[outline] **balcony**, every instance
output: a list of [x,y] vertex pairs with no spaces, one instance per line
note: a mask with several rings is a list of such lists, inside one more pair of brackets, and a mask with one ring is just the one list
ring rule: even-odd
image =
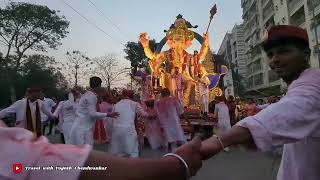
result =
[[257,24],[258,24],[258,20],[259,16],[257,12],[256,12],[252,14],[248,20],[248,22],[247,20],[244,26],[245,29],[249,27],[247,26],[252,24],[252,22],[253,22]]
[[270,17],[270,16],[274,15],[274,11],[273,2],[271,1],[269,1],[269,4],[268,2],[264,8],[263,7],[262,17],[264,21],[268,20]]
[[290,15],[294,14],[297,10],[301,8],[302,5],[303,7],[304,1],[300,0],[289,0],[288,3],[288,7],[289,15]]
[[270,2],[273,3],[272,0],[265,0],[262,5],[262,8],[265,8]]
[[255,75],[248,78],[248,90],[257,89],[263,87],[264,83],[263,73],[259,72],[261,73],[255,74]]
[[259,29],[257,24],[253,24],[252,27],[252,29],[248,29],[250,30],[246,33],[248,34],[245,34],[245,40],[247,40],[252,37],[255,33],[258,33],[260,29]]
[[249,0],[246,4],[244,8],[243,9],[243,16],[242,17],[246,16],[249,12],[250,11],[252,10],[253,5],[255,5],[254,8],[255,6],[255,10],[256,8],[257,10],[256,5],[256,0]]
[[313,10],[315,11],[315,15],[318,15],[320,12],[320,0],[308,0],[308,2],[307,2],[310,15],[312,16]]

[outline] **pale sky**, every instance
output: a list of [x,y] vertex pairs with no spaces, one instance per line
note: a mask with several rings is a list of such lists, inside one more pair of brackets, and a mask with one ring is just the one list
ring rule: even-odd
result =
[[[53,56],[60,60],[64,60],[66,51],[79,50],[85,53],[88,57],[92,58],[102,56],[111,53],[117,54],[121,65],[128,67],[130,63],[124,59],[125,53],[123,52],[124,44],[128,41],[137,41],[138,37],[141,32],[147,32],[151,39],[161,40],[165,34],[163,30],[168,28],[174,22],[175,18],[178,14],[182,14],[184,18],[193,24],[199,26],[195,31],[201,34],[205,32],[209,19],[209,12],[212,6],[216,3],[218,8],[218,12],[214,18],[211,26],[209,30],[210,36],[210,45],[213,51],[217,51],[226,32],[231,30],[236,23],[238,24],[242,22],[241,16],[242,12],[240,4],[240,0],[150,0],[91,0],[103,13],[108,19],[101,15],[97,9],[87,0],[26,0],[22,2],[27,2],[46,5],[51,9],[60,10],[60,15],[64,15],[69,22],[70,20],[69,33],[66,38],[62,41],[63,45],[58,47],[58,50],[50,50],[47,55]],[[69,7],[62,2],[64,1],[69,4],[92,22],[105,31],[111,38],[87,22]],[[10,2],[8,0],[0,0],[1,8]],[[192,52],[192,48],[188,50]]]

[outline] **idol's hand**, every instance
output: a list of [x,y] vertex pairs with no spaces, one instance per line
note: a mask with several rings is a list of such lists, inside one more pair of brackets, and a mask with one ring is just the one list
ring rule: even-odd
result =
[[218,153],[222,150],[222,147],[220,143],[217,139],[216,137],[212,137],[202,142],[201,146],[201,150],[200,150],[202,158],[202,160],[206,160],[210,158]]
[[190,173],[191,177],[192,176],[196,175],[197,171],[201,168],[202,164],[201,155],[200,153],[201,141],[199,137],[196,137],[190,142],[186,144],[185,144],[177,149],[176,149],[175,153],[182,157],[185,160],[189,167]]
[[145,47],[149,45],[149,39],[147,37],[147,33],[141,33],[139,37],[139,40],[141,44]]

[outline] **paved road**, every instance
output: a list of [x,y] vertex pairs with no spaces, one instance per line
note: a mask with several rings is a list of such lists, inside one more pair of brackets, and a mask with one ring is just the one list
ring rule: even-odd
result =
[[[192,178],[192,180],[275,180],[279,162],[279,159],[271,156],[256,152],[250,152],[246,150],[239,148],[234,148],[228,153],[222,153],[204,163],[202,168],[199,172],[196,177]],[[142,151],[142,158],[156,158],[160,157],[165,153],[158,151],[153,151],[146,147]],[[104,151],[106,151],[108,147],[107,145],[95,145],[93,149]],[[49,138],[51,142],[60,142],[58,136],[50,136]]]

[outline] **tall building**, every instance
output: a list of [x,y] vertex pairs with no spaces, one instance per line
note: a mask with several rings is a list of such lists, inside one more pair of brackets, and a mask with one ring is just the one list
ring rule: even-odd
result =
[[226,33],[218,51],[218,55],[220,55],[229,68],[229,72],[223,78],[224,89],[224,93],[226,96],[230,95],[234,96],[235,95],[233,81],[232,77],[232,73],[230,70],[230,65],[232,61],[231,46],[231,37],[232,37],[231,33]]
[[[280,93],[280,91],[286,88],[285,84],[271,71],[264,59],[264,54],[262,53],[259,45],[265,31],[273,25],[290,24],[299,26],[304,28],[308,31],[310,40],[310,46],[312,53],[310,63],[312,67],[319,67],[318,52],[316,46],[317,42],[313,27],[319,27],[317,34],[319,38],[320,32],[319,21],[314,25],[313,20],[313,16],[319,19],[320,5],[320,0],[241,0],[241,5],[243,10],[244,36],[246,45],[245,52],[248,56],[247,66],[248,70],[247,77],[248,86],[247,92],[256,95],[266,95],[274,93]],[[314,9],[316,13],[312,13]]]
[[226,34],[221,45],[217,54],[222,56],[227,64],[229,68],[229,72],[224,77],[225,94],[235,96],[235,95],[240,96],[242,88],[246,86],[245,78],[247,74],[247,69],[246,62],[247,58],[245,52],[245,45],[243,35],[243,24],[235,25],[231,32]]

